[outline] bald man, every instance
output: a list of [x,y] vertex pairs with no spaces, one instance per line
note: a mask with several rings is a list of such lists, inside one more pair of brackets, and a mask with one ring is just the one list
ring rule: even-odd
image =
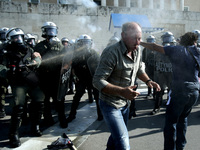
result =
[[127,128],[127,124],[129,115],[129,107],[131,100],[135,99],[140,93],[133,90],[135,87],[134,82],[136,77],[146,83],[150,87],[155,89],[160,90],[159,85],[151,80],[145,72],[144,64],[142,63],[140,55],[141,51],[139,46],[142,36],[142,31],[140,25],[134,22],[128,22],[124,24],[123,23],[121,35],[122,38],[119,42],[104,49],[101,56],[99,64],[94,76],[93,81],[93,85],[99,90],[100,94],[100,98],[99,102],[103,117],[111,133],[107,143],[107,150],[130,150],[129,137]]

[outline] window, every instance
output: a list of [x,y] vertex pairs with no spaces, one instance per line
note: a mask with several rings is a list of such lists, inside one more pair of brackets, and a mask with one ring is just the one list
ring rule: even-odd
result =
[[184,11],[189,11],[189,6],[184,6]]
[[31,3],[37,4],[40,3],[40,0],[29,0],[30,4]]

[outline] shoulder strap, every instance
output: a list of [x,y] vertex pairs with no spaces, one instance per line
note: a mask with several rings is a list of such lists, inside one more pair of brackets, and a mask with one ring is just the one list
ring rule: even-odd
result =
[[191,55],[197,64],[197,65],[199,69],[200,72],[200,66],[198,62],[194,56],[193,54],[188,47],[186,48],[187,50]]

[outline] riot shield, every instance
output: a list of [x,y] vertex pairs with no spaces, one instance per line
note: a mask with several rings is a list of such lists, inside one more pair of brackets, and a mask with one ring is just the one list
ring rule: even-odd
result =
[[99,54],[98,54],[95,50],[93,54],[92,52],[92,55],[88,58],[87,63],[89,69],[92,76],[94,76],[94,74],[98,65],[100,58]]
[[57,100],[60,101],[64,98],[68,90],[69,84],[69,80],[71,72],[71,66],[73,57],[74,49],[73,47],[69,47],[67,48],[63,48],[65,49],[63,53],[62,64],[62,65],[60,73],[60,77],[58,89]]

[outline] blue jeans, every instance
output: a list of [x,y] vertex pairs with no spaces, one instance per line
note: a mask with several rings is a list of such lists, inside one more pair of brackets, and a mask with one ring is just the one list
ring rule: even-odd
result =
[[118,109],[108,104],[100,99],[99,102],[100,108],[103,115],[103,117],[111,133],[107,143],[107,150],[130,150],[129,139],[128,131],[127,129],[127,125],[129,113],[129,109],[128,105]]
[[192,107],[196,102],[198,98],[199,92],[197,89],[190,90],[176,91],[180,88],[177,87],[177,90],[172,91],[170,95],[171,99],[170,100],[169,106],[168,104],[166,111],[166,115],[164,131],[164,150],[183,150],[185,146],[186,142],[186,136],[185,138],[187,127],[187,118],[190,113],[192,109]]

